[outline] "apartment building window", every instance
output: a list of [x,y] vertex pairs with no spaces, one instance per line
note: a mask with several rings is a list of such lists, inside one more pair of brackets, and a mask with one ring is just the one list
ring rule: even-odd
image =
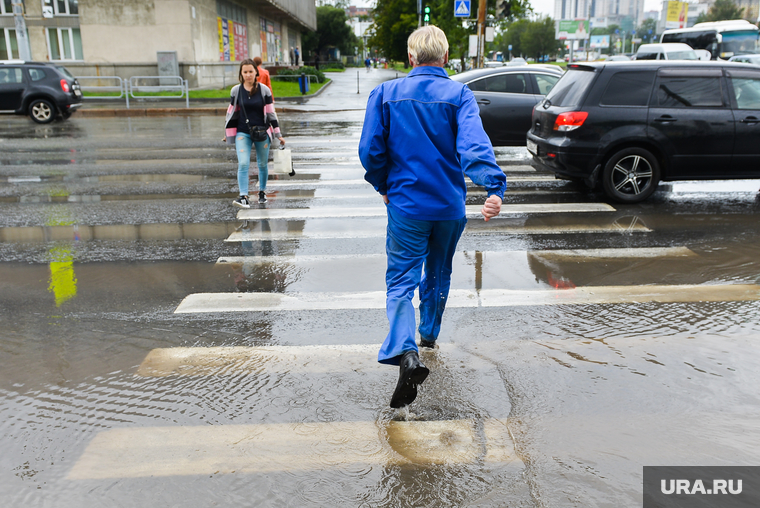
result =
[[54,4],[55,12],[56,15],[78,15],[78,0],[52,0]]
[[11,15],[13,14],[12,7],[12,0],[3,0],[0,4],[0,15]]
[[80,29],[76,28],[47,28],[47,33],[49,53],[50,60],[83,60],[83,55]]
[[0,30],[0,60],[18,59],[19,55],[15,29],[9,29],[8,28]]

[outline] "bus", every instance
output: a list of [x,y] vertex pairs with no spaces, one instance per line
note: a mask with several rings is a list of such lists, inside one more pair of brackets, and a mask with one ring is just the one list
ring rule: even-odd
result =
[[712,60],[727,59],[734,55],[758,52],[758,40],[760,32],[757,26],[745,20],[731,20],[725,21],[697,23],[692,28],[674,29],[665,30],[661,37],[660,43],[671,43],[675,42],[687,44],[696,50],[700,49],[709,51]]

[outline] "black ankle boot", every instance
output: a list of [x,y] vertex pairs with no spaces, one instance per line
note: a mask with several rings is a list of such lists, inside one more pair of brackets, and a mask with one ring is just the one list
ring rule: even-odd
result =
[[410,350],[403,353],[400,360],[399,370],[400,370],[398,383],[390,402],[390,407],[395,408],[400,408],[409,405],[416,399],[417,393],[417,387],[423,383],[429,373],[429,369],[420,361],[416,351]]
[[435,349],[436,347],[436,341],[431,341],[421,338],[420,337],[419,347],[431,349]]

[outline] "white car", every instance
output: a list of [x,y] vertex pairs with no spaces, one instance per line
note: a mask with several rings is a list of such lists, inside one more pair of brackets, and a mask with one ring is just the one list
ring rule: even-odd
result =
[[635,56],[635,60],[691,60],[698,61],[700,59],[696,52],[688,45],[683,43],[661,43],[659,44],[643,44],[639,47]]
[[528,65],[527,61],[524,59],[520,57],[515,57],[505,65],[510,66],[515,66]]
[[737,55],[730,58],[729,61],[734,62],[745,63],[760,66],[760,54],[745,54],[741,55]]

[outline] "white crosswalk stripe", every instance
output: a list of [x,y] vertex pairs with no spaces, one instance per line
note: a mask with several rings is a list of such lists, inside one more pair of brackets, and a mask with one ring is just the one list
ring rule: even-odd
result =
[[[267,189],[302,188],[309,188],[356,186],[370,186],[364,179],[341,179],[329,180],[301,179],[295,178],[288,180],[276,180],[267,182]],[[530,176],[511,176],[507,179],[512,183],[533,182],[553,182],[557,181],[554,176],[542,175],[532,175]],[[300,175],[303,176],[312,174],[305,173]]]
[[[261,223],[256,224],[253,228],[241,229],[230,234],[225,242],[236,242],[266,240],[332,239],[382,238],[386,236],[386,225],[383,221],[373,225],[342,223],[340,229],[334,224],[325,224],[318,228],[288,230],[284,228],[277,228],[278,221],[267,225],[268,229],[264,229]],[[547,235],[570,234],[604,234],[614,233],[619,234],[646,233],[651,230],[639,223],[625,228],[614,222],[605,224],[588,221],[555,225],[514,223],[499,221],[490,221],[487,226],[472,227],[470,223],[465,229],[464,235]],[[283,224],[295,224],[283,222]]]
[[[152,349],[137,369],[136,375],[142,377],[195,376],[215,376],[287,372],[291,374],[318,374],[362,372],[388,372],[387,366],[377,363],[378,344],[342,344],[341,345],[265,346],[178,347]],[[457,351],[453,343],[438,344],[437,355],[445,354],[450,356]]]
[[[487,258],[491,256],[502,256],[512,254],[523,254],[548,259],[573,259],[579,261],[593,261],[601,259],[648,258],[692,257],[697,255],[687,247],[653,247],[651,248],[618,248],[596,249],[516,251],[478,251],[481,255]],[[291,255],[267,256],[229,256],[221,257],[217,260],[217,264],[231,264],[254,263],[260,264],[273,263],[312,263],[316,262],[329,264],[349,260],[355,260],[369,263],[381,261],[385,262],[386,254],[318,255]],[[470,253],[456,253],[455,261],[462,255],[476,255],[471,251]]]
[[[662,303],[683,302],[760,301],[760,286],[752,284],[700,285],[605,286],[591,286],[568,289],[535,290],[485,289],[479,291],[466,289],[451,289],[446,308],[508,307],[513,306],[597,304],[658,302]],[[369,291],[368,292],[324,293],[319,292],[286,294],[280,293],[198,293],[187,296],[176,309],[174,313],[246,312],[337,310],[385,309],[385,291]],[[417,296],[412,302],[417,306]]]
[[516,455],[505,420],[491,418],[482,421],[482,435],[475,420],[417,421],[389,421],[385,423],[370,421],[259,424],[255,425],[222,425],[174,426],[112,429],[100,433],[89,443],[82,456],[69,472],[67,479],[78,480],[205,475],[221,473],[260,473],[282,471],[320,470],[356,465],[384,466],[483,463],[513,464],[516,470],[524,468],[523,462]]
[[[308,209],[284,209],[280,208],[270,209],[247,209],[238,211],[238,218],[242,220],[262,220],[266,219],[299,220],[319,218],[379,217],[385,217],[387,212],[385,207],[319,207]],[[506,215],[540,214],[606,212],[616,211],[612,206],[601,203],[548,203],[546,204],[510,204],[502,205],[501,214]],[[468,218],[482,217],[481,213],[482,205],[467,205],[466,214]]]

